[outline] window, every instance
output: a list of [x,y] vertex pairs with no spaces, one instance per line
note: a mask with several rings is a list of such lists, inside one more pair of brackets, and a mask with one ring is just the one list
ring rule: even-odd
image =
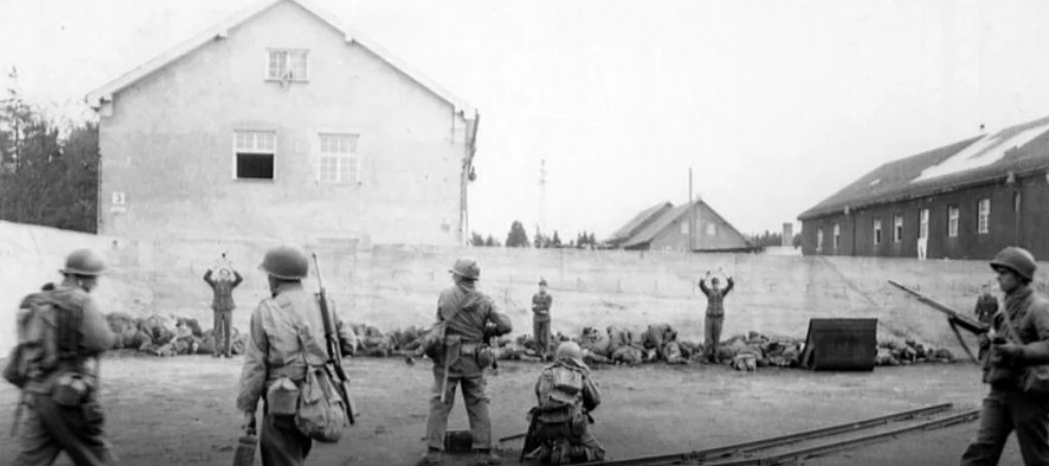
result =
[[948,206],[948,237],[957,237],[958,235],[959,212],[959,208],[956,206]]
[[833,247],[836,251],[840,246],[840,225],[836,223],[833,227]]
[[880,219],[873,219],[873,239],[874,245],[879,245],[881,242],[882,227]]
[[985,234],[989,232],[990,198],[985,198],[978,201],[978,234]]
[[359,135],[353,134],[327,134],[321,133],[319,137],[320,153],[319,182],[343,184],[359,182],[359,160],[357,148]]
[[308,77],[307,57],[308,51],[299,49],[269,49],[268,54],[267,79],[275,80],[306,81]]
[[715,236],[717,232],[717,225],[713,223],[707,223],[706,226],[706,234],[709,236]]
[[920,223],[919,238],[927,238],[929,229],[929,209],[921,209],[920,214]]
[[689,224],[687,220],[683,220],[679,222],[679,231],[681,235],[685,235],[689,234]]
[[817,251],[821,251],[823,247],[824,233],[822,228],[821,228],[817,230],[817,245],[816,247]]
[[903,227],[903,214],[894,214],[894,242],[898,243],[902,241]]
[[276,133],[259,131],[236,131],[234,139],[234,179],[274,179],[274,163],[276,148]]

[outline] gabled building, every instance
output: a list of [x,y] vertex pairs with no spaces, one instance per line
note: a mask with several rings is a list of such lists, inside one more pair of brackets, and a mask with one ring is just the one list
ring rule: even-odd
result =
[[635,216],[632,220],[616,231],[606,243],[611,247],[630,250],[671,250],[701,252],[724,252],[747,251],[755,249],[745,237],[704,201],[698,200],[675,207],[669,202],[663,203],[645,210]]
[[673,207],[670,202],[664,202],[643,210],[639,213],[626,224],[615,231],[609,238],[605,240],[603,246],[614,249],[620,247],[647,226],[659,218]]
[[1006,128],[993,134],[981,135],[882,165],[798,216],[802,224],[802,248],[804,254],[966,259],[990,259],[1004,246],[1015,245],[1027,248],[1039,258],[1049,255],[1049,237],[1043,233],[1049,226],[1046,200],[1049,196],[1049,117]]
[[357,31],[343,28],[335,17],[306,0],[263,0],[86,95],[87,102],[100,114],[101,171],[99,233],[139,239],[180,238],[205,241],[244,238],[278,238],[307,242],[393,243],[455,245],[467,242],[467,187],[471,179],[479,117],[476,109],[414,70]]

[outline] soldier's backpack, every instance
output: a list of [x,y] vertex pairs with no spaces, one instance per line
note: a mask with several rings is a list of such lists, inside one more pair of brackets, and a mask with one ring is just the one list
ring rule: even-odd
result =
[[336,388],[336,376],[328,364],[324,351],[304,326],[300,325],[297,332],[306,368],[305,378],[298,387],[298,404],[294,417],[295,426],[303,434],[316,441],[327,443],[335,443],[340,440],[344,429],[350,425],[347,413],[347,402]]
[[24,298],[17,314],[17,334],[16,345],[10,353],[3,371],[3,378],[21,390],[31,380],[45,376],[54,371],[62,360],[75,356],[77,344],[60,345],[63,340],[78,343],[79,338],[78,329],[82,313],[78,310],[61,308],[54,299],[51,291],[29,294]]

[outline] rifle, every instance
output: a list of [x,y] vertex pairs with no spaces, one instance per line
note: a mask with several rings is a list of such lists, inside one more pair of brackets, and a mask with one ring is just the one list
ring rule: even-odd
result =
[[317,274],[319,289],[319,304],[325,328],[325,336],[329,357],[328,363],[332,366],[338,382],[335,387],[342,399],[346,401],[346,411],[349,423],[354,426],[355,420],[356,406],[347,388],[350,382],[349,378],[346,374],[342,365],[342,354],[338,336],[335,330],[327,304],[326,290],[323,286],[319,265],[316,254],[312,253]]
[[942,312],[948,316],[948,321],[960,344],[970,358],[974,362],[979,363],[962,338],[958,330],[958,326],[977,336],[985,334],[990,331],[990,326],[972,319],[955,311],[947,306],[906,287],[892,280],[888,280],[888,283],[904,291],[913,296],[921,302],[929,306]]

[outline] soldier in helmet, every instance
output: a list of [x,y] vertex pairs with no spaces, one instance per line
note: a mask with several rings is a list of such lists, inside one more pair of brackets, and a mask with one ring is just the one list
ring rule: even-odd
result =
[[476,283],[480,275],[479,265],[475,259],[461,258],[449,270],[455,285],[442,291],[438,300],[437,321],[445,323],[444,336],[429,337],[424,343],[425,352],[433,361],[434,382],[427,425],[427,452],[418,464],[437,464],[441,462],[448,416],[454,404],[456,386],[461,384],[475,450],[486,464],[499,464],[500,459],[492,449],[491,430],[484,369],[494,361],[494,354],[483,343],[486,337],[504,335],[512,331],[512,323],[508,316],[497,311],[491,298],[476,289]]
[[[4,372],[5,378],[22,389],[26,411],[19,427],[18,453],[13,464],[20,466],[51,465],[63,450],[77,465],[115,464],[116,459],[105,436],[103,410],[98,399],[98,369],[100,356],[114,345],[115,336],[90,293],[97,285],[99,275],[106,269],[103,259],[92,250],[82,249],[71,252],[60,272],[65,279],[51,289],[29,295],[23,301],[19,316],[19,342],[41,341],[43,345],[23,351]],[[48,321],[53,325],[35,325],[42,320]]]
[[[324,321],[316,295],[303,287],[302,281],[308,274],[308,259],[302,250],[282,245],[267,252],[259,269],[267,273],[271,297],[262,300],[250,317],[250,336],[247,341],[245,358],[240,380],[240,393],[237,399],[237,408],[243,415],[242,429],[251,433],[255,432],[257,404],[261,397],[263,404],[263,420],[260,435],[260,447],[263,466],[301,466],[312,448],[312,440],[297,429],[294,420],[294,400],[289,400],[292,407],[289,412],[283,412],[288,404],[269,399],[265,394],[299,385],[305,379],[306,371],[304,349],[300,344],[297,331],[301,325],[317,344],[316,350],[327,352]],[[332,321],[339,336],[341,349],[344,354],[352,354],[357,339],[348,325],[344,325],[335,310],[334,303],[328,303]]]
[[997,274],[997,281],[1004,296],[1004,309],[994,315],[990,337],[991,345],[988,355],[983,361],[983,381],[990,385],[990,392],[984,400],[977,437],[963,453],[961,461],[962,466],[997,465],[1009,434],[1015,430],[1025,465],[1049,465],[1049,405],[1043,395],[1024,392],[1019,378],[1028,366],[1049,364],[1049,301],[1031,286],[1036,268],[1035,259],[1028,251],[1017,247],[1006,247],[989,264]]
[[543,369],[535,385],[538,406],[531,412],[534,427],[530,434],[540,448],[538,452],[526,452],[537,457],[542,464],[567,464],[605,460],[605,451],[590,431],[589,425],[592,420],[590,413],[601,404],[600,393],[583,358],[583,352],[577,343],[569,341],[560,344],[556,351],[554,363]]

